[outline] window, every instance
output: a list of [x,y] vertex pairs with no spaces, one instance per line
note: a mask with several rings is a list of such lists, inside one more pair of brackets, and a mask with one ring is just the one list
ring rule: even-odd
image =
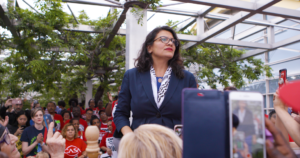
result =
[[266,92],[266,85],[265,81],[261,81],[259,82],[255,82],[250,84],[246,86],[241,88],[240,90],[251,91],[259,92],[263,94],[267,93]]
[[269,108],[274,108],[273,103],[273,98],[274,96],[273,95],[269,95],[269,104],[270,104]]
[[[272,51],[271,51],[267,54],[269,54],[269,63],[275,62],[281,60],[297,56],[300,56],[300,49],[298,53],[297,50],[294,50],[286,48],[279,48],[279,49]],[[298,43],[299,48],[300,47],[300,43]]]

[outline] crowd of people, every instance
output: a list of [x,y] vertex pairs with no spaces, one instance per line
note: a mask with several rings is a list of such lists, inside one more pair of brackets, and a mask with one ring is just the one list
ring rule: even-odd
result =
[[[0,108],[0,116],[3,125],[5,121],[7,121],[5,130],[7,134],[15,135],[9,141],[13,141],[20,156],[13,156],[10,152],[9,157],[28,157],[32,156],[39,157],[45,157],[45,155],[51,154],[46,143],[47,134],[49,129],[49,124],[54,121],[54,127],[53,132],[59,132],[65,140],[65,147],[64,158],[83,158],[87,156],[86,149],[86,142],[85,131],[88,126],[97,126],[99,129],[99,135],[98,142],[101,153],[106,153],[108,156],[117,157],[116,151],[113,146],[113,144],[108,144],[108,139],[111,139],[115,128],[111,115],[111,111],[107,111],[100,100],[95,107],[95,99],[90,99],[88,103],[89,107],[84,110],[79,105],[77,99],[70,99],[68,103],[70,108],[66,109],[66,103],[63,101],[59,101],[57,105],[54,101],[49,101],[45,107],[40,106],[36,100],[32,102],[30,110],[23,110],[23,101],[19,98],[14,98],[6,101],[4,106]],[[108,104],[116,103],[116,100],[111,100]],[[114,105],[110,105],[110,108],[114,107]],[[108,92],[110,100],[111,96]]]
[[[182,158],[182,139],[172,130],[175,125],[181,124],[181,93],[184,88],[197,88],[196,80],[193,74],[184,69],[183,61],[180,56],[180,42],[174,30],[166,25],[154,29],[147,36],[135,64],[135,68],[126,71],[121,86],[118,90],[118,97],[114,99],[108,92],[109,103],[104,107],[101,100],[90,99],[85,109],[80,106],[77,99],[70,99],[68,103],[69,109],[64,101],[55,102],[49,101],[45,107],[41,107],[38,101],[33,101],[30,110],[23,110],[23,102],[21,98],[8,99],[0,110],[0,158],[39,157],[46,158],[50,157],[57,158],[87,158],[87,141],[85,133],[88,126],[95,126],[100,129],[98,139],[99,149],[102,153],[101,158]],[[275,142],[265,140],[266,150],[269,158],[297,158],[290,146],[300,146],[300,116],[290,115],[289,110],[280,99],[277,91],[274,98],[274,104],[275,112],[270,113],[269,119],[265,119],[265,126]],[[244,102],[240,102],[237,110],[233,112],[236,116],[233,120],[239,120],[233,123],[235,131],[244,131],[248,140],[247,144],[255,143],[257,132],[255,128],[247,129],[246,120],[255,120],[254,116],[247,109]],[[252,157],[249,145],[247,151],[241,156],[246,157]],[[236,90],[233,86],[223,90]],[[294,143],[288,143],[289,139],[293,139]],[[201,137],[200,133],[194,137]]]

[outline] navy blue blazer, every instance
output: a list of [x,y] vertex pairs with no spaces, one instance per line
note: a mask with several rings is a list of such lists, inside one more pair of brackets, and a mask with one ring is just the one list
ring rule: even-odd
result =
[[172,72],[171,77],[167,91],[162,105],[158,108],[154,99],[151,82],[150,70],[146,72],[141,73],[135,68],[126,71],[122,83],[121,90],[118,97],[118,104],[115,111],[114,116],[114,120],[117,130],[117,132],[121,132],[121,128],[125,126],[130,126],[129,118],[131,110],[133,114],[133,118],[131,128],[133,130],[144,124],[157,124],[165,126],[173,129],[175,124],[181,124],[181,93],[183,88],[196,88],[196,82],[195,78],[191,72],[184,70],[184,78],[180,79],[175,76],[174,72]]

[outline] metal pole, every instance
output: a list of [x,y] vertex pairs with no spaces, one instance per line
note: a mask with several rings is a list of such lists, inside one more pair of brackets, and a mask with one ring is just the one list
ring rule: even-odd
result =
[[139,52],[141,49],[142,45],[145,40],[147,33],[147,12],[148,11],[144,10],[137,14],[143,14],[143,18],[141,23],[139,24],[138,25],[138,20],[136,15],[133,15],[135,14],[131,12],[132,8],[129,8],[129,11],[127,11],[126,16],[126,70],[133,68],[134,68],[134,61],[137,57]]

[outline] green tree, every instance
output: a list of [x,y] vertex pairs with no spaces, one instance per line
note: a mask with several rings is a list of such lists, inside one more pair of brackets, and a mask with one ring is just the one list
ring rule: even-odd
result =
[[[86,90],[85,84],[88,79],[95,78],[99,78],[99,83],[95,85],[94,92],[96,101],[102,98],[107,101],[105,92],[110,91],[117,91],[117,88],[121,83],[123,77],[125,64],[125,46],[126,40],[124,36],[116,35],[113,39],[108,48],[102,47],[105,40],[109,34],[119,14],[116,10],[111,11],[106,17],[91,21],[84,11],[79,14],[78,21],[82,24],[93,26],[97,30],[102,29],[103,33],[89,33],[66,31],[66,28],[78,25],[73,17],[67,14],[62,11],[62,5],[60,0],[39,0],[35,3],[38,13],[25,9],[10,7],[7,16],[18,22],[14,29],[9,29],[0,21],[1,25],[11,31],[16,30],[15,36],[1,34],[0,42],[2,44],[0,49],[9,49],[11,52],[10,56],[1,63],[0,75],[3,77],[0,83],[1,92],[9,91],[12,97],[16,97],[25,92],[38,92],[42,95],[39,98],[43,103],[53,99],[64,99],[66,102],[69,98],[79,96]],[[200,69],[197,75],[199,82],[205,82],[214,89],[217,83],[228,86],[230,82],[239,88],[245,84],[244,79],[251,81],[256,80],[265,72],[267,76],[271,76],[270,67],[263,65],[262,61],[253,58],[253,57],[238,61],[234,60],[245,52],[228,46],[203,43],[186,50],[181,50],[184,61],[184,65],[188,67],[192,64],[198,64]],[[156,8],[152,5],[159,5],[159,1],[147,1],[149,7]],[[177,32],[179,33],[193,34],[193,30]],[[169,21],[167,24],[172,27],[176,22]],[[219,74],[213,73],[215,69],[219,69]],[[112,87],[110,83],[117,83]]]
[[[218,84],[226,87],[232,84],[236,87],[240,88],[248,83],[244,81],[253,82],[254,80],[258,80],[261,76],[265,75],[268,77],[272,76],[270,66],[266,65],[259,59],[252,57],[237,61],[236,59],[246,52],[243,50],[235,49],[231,46],[205,43],[200,43],[195,46],[190,48],[186,50],[182,49],[181,54],[184,59],[184,65],[187,67],[194,65],[198,66],[199,70],[197,72],[197,79],[198,83],[202,84],[204,83],[208,84],[211,88],[216,89]],[[195,35],[197,31],[192,29],[193,30],[187,30],[179,31],[176,33]],[[178,21],[174,21],[170,20],[165,24],[176,29]],[[188,42],[181,42],[182,46]]]
[[[16,8],[10,7],[7,16],[17,21],[15,28],[20,36],[5,36],[6,42],[5,48],[10,48],[12,51],[10,56],[5,59],[5,64],[12,65],[10,74],[7,80],[14,81],[15,84],[9,85],[9,89],[13,89],[13,86],[20,86],[21,90],[14,93],[11,97],[15,97],[25,92],[32,91],[40,92],[45,100],[55,98],[67,100],[72,97],[80,95],[85,89],[85,84],[88,79],[95,78],[99,78],[100,82],[96,92],[96,100],[100,99],[105,91],[117,89],[109,85],[116,82],[116,86],[120,85],[122,76],[124,72],[124,67],[125,37],[116,35],[108,48],[103,48],[102,46],[106,38],[113,26],[114,21],[117,19],[119,13],[115,10],[109,13],[107,17],[96,20],[89,20],[88,16],[82,11],[78,19],[81,24],[91,25],[96,29],[103,29],[104,33],[87,33],[66,31],[65,28],[77,25],[73,17],[63,12],[62,5],[60,0],[37,0],[35,6],[39,12],[33,12],[27,9]],[[100,74],[97,70],[103,70]],[[68,51],[72,49],[76,51]]]

